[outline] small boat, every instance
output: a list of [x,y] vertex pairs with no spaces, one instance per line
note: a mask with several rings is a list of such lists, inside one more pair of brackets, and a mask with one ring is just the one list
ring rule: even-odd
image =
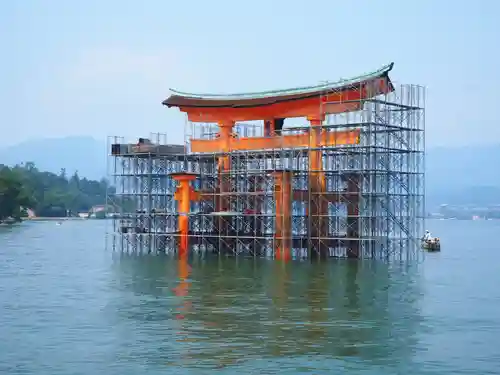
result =
[[440,239],[436,237],[426,240],[423,239],[422,242],[422,248],[430,252],[435,252],[440,251]]

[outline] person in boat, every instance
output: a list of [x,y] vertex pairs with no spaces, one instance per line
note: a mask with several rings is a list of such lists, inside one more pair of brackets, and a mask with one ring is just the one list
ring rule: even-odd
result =
[[426,230],[424,235],[423,238],[424,241],[429,241],[433,238],[432,237],[430,233],[429,230]]

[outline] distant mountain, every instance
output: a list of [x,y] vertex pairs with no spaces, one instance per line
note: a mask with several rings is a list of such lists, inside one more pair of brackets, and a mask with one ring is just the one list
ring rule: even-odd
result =
[[[426,155],[426,170],[427,206],[431,208],[443,203],[454,204],[500,204],[500,144],[489,146],[469,146],[453,148],[429,148]],[[65,168],[68,174],[77,170],[80,176],[95,179],[99,179],[106,176],[106,159],[107,155],[106,142],[95,139],[91,137],[81,136],[27,141],[11,147],[0,149],[0,164],[12,165],[18,163],[32,161],[42,170],[58,173],[61,168]]]
[[428,149],[426,156],[426,189],[428,206],[445,203],[450,204],[475,204],[479,205],[500,204],[500,144],[496,145],[470,146],[451,148],[436,148]]
[[56,173],[60,172],[61,168],[65,168],[68,175],[78,171],[79,176],[98,180],[106,176],[106,142],[97,140],[91,137],[83,136],[75,137],[53,138],[26,141],[6,148],[0,148],[0,164],[12,165],[30,162],[34,162],[37,167],[41,170]]
[[456,184],[470,187],[479,186],[500,186],[500,144],[496,145],[480,146],[468,146],[452,148],[432,148],[427,150],[426,158],[427,178],[432,184],[448,188],[452,185]]

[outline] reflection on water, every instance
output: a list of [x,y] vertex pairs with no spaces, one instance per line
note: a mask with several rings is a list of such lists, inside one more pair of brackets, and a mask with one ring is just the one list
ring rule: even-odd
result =
[[498,246],[494,239],[500,228],[499,223],[484,221],[433,221],[430,230],[440,233],[446,248],[443,252],[428,255],[420,267],[343,260],[323,262],[292,262],[285,264],[271,260],[211,258],[179,262],[165,256],[110,256],[95,239],[104,237],[104,222],[90,221],[67,221],[63,226],[40,222],[0,229],[0,374],[73,375],[103,374],[116,375],[203,374],[215,371],[227,374],[329,374],[333,373],[404,374],[498,374],[500,344]]
[[132,348],[128,354],[139,360],[175,366],[222,368],[251,363],[254,368],[261,362],[263,370],[272,368],[282,371],[288,367],[296,369],[299,364],[305,369],[314,362],[315,369],[330,368],[339,361],[354,368],[361,361],[377,366],[396,366],[403,369],[412,362],[412,353],[418,343],[415,335],[419,321],[419,291],[414,267],[370,261],[365,262],[344,260],[318,263],[297,262],[285,263],[270,260],[221,258],[180,260],[159,256],[141,256],[120,254],[113,266],[123,294],[113,307],[117,325],[126,318],[128,330],[138,331],[145,342],[163,343],[154,351],[143,352],[138,348]]

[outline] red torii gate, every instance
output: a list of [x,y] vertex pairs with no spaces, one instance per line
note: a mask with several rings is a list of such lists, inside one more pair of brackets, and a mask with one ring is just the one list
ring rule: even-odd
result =
[[[282,148],[312,148],[309,152],[309,182],[318,202],[310,208],[310,216],[319,217],[327,214],[327,205],[323,204],[324,199],[335,202],[341,200],[341,195],[326,192],[325,179],[322,168],[320,147],[358,144],[360,140],[360,129],[330,132],[321,128],[325,115],[360,110],[364,101],[395,90],[388,75],[393,67],[392,63],[375,72],[338,83],[257,93],[224,95],[183,93],[172,89],[173,94],[162,103],[169,107],[176,107],[187,115],[190,122],[216,122],[219,126],[219,132],[216,139],[212,140],[191,139],[191,151],[197,153],[209,153],[222,152],[226,154],[233,151],[277,149]],[[189,186],[189,180],[195,177],[184,174],[175,178],[181,182],[176,197],[181,203],[180,208],[179,227],[181,231],[181,249],[187,250],[188,220],[189,204],[184,201],[198,200],[208,195],[219,194],[217,209],[224,212],[229,209],[227,201],[222,194],[229,192],[229,187],[222,181],[217,192],[204,192],[198,196]],[[281,177],[275,174],[275,183],[282,196],[275,196],[277,204],[277,215],[285,215],[289,200],[302,200],[306,198],[302,192],[290,190],[291,178],[286,174],[281,173]],[[265,137],[236,137],[233,133],[233,127],[237,121],[252,121],[264,119],[265,129]],[[306,117],[311,125],[310,131],[301,134],[285,135],[276,135],[285,118]],[[276,224],[276,238],[281,250],[277,252],[285,257],[289,254],[289,241],[284,239],[291,236],[291,222],[285,221]],[[228,173],[230,169],[229,156],[221,156],[219,160],[219,174]],[[314,233],[315,238],[323,236],[327,232],[326,223],[319,224],[319,233]],[[350,199],[352,207],[348,207],[349,215],[357,213],[357,199]],[[346,194],[358,194],[357,190]]]

